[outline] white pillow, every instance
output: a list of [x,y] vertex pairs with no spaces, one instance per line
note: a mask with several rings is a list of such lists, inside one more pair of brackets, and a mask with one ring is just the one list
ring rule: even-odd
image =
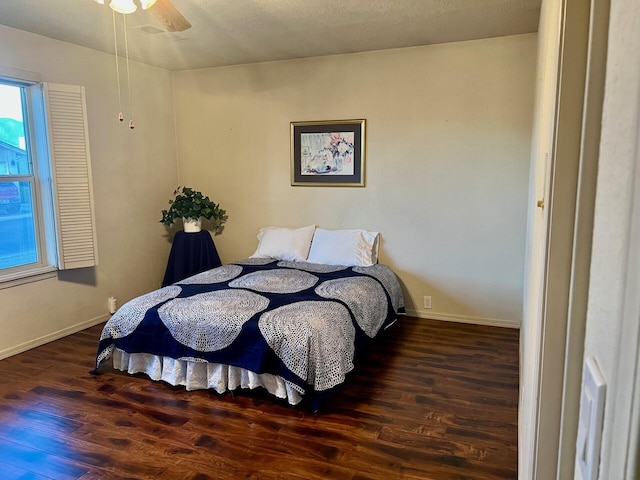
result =
[[260,230],[257,236],[258,240],[258,245],[257,249],[251,258],[258,258],[271,257],[279,260],[292,261],[306,261],[315,229],[315,224],[310,226],[299,228],[265,227]]
[[378,237],[378,232],[371,232],[359,229],[343,230],[329,230],[316,228],[307,261],[313,263],[352,266],[370,266],[377,263]]

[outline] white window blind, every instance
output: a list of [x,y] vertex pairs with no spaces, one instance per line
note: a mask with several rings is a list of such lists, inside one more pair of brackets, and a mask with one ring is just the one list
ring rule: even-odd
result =
[[78,86],[45,83],[44,87],[54,200],[55,221],[57,233],[57,256],[58,268],[62,270],[94,266],[98,264],[98,260],[89,145],[84,87]]

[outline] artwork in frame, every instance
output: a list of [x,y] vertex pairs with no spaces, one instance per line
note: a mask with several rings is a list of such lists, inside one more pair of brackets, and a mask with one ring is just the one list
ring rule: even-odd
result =
[[349,120],[291,122],[291,186],[350,186],[365,187],[365,119]]

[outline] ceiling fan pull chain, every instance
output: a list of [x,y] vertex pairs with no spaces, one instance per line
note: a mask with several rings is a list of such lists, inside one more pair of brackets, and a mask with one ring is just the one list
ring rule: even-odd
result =
[[130,117],[129,128],[132,129],[135,127],[133,119],[133,95],[131,87],[130,67],[129,60],[128,42],[126,20],[126,16],[123,14],[124,33],[125,47],[125,52],[127,72],[127,78],[129,98],[130,112]]
[[115,11],[112,10],[112,18],[114,38],[115,61],[116,67],[116,74],[118,95],[119,111],[118,119],[121,123],[124,119],[124,116],[122,112],[121,89],[120,83],[119,64],[118,50]]

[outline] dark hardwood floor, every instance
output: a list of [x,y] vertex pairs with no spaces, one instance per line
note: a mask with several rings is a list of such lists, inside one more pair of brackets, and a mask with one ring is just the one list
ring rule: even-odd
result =
[[90,375],[101,327],[95,327],[0,362],[0,479],[223,479],[469,479],[517,479],[518,331],[509,329],[477,326],[403,317],[372,345],[360,367],[350,376],[343,390],[319,414],[289,406],[261,391],[222,395],[206,391],[187,392],[141,376],[130,376],[106,368],[101,376]]

